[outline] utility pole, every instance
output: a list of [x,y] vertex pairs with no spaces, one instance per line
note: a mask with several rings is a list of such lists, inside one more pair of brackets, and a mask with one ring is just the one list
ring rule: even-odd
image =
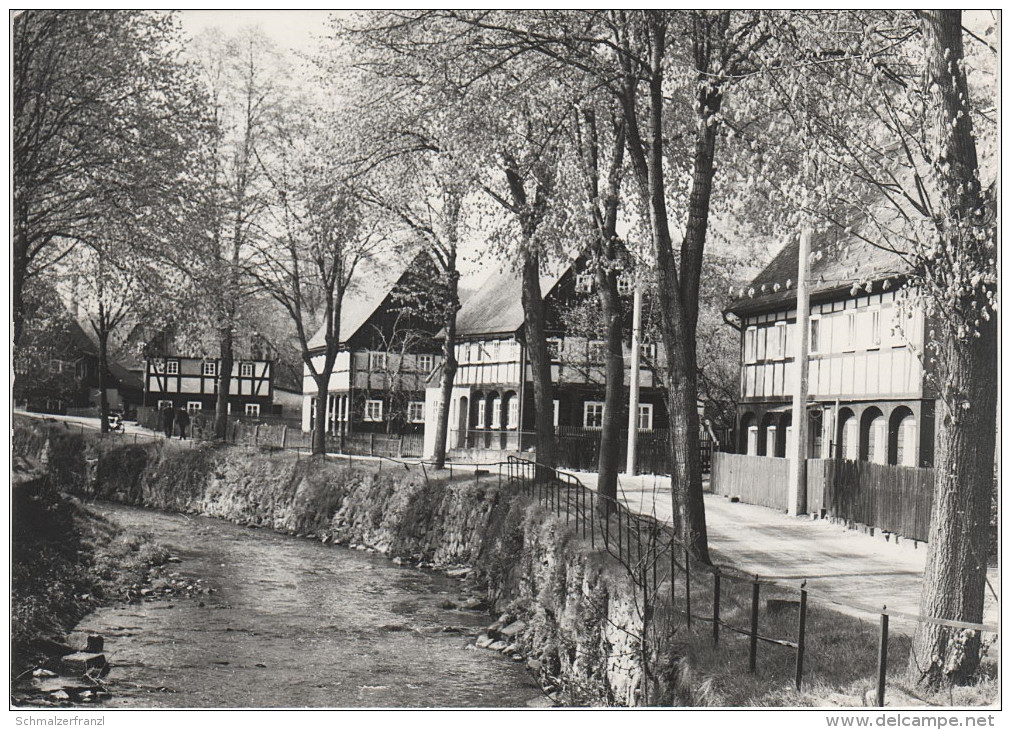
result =
[[639,412],[640,368],[642,291],[641,284],[637,281],[634,289],[632,334],[630,368],[630,382],[626,472],[626,476],[634,476],[636,472],[636,453]]
[[807,417],[809,333],[810,307],[808,284],[809,277],[811,232],[810,228],[805,228],[800,235],[797,282],[796,332],[794,357],[795,361],[795,375],[792,405],[793,423],[793,441],[788,445],[789,453],[787,511],[789,515],[795,516],[807,513],[807,474],[806,470],[808,421]]

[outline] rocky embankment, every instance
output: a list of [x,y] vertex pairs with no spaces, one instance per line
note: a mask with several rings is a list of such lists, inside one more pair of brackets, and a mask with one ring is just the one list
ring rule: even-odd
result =
[[476,647],[502,651],[534,671],[551,697],[562,703],[636,705],[641,675],[636,638],[641,624],[627,576],[611,561],[592,550],[559,520],[495,479],[448,483],[418,469],[378,469],[367,464],[351,469],[335,460],[235,447],[178,448],[176,443],[157,443],[109,448],[90,443],[79,450],[84,476],[75,482],[84,495],[135,505],[203,515],[382,553],[401,564],[439,568],[462,580],[499,617],[478,640]]
[[[65,449],[62,463],[49,463],[44,440],[24,433],[14,439],[11,500],[12,516],[11,642],[12,698],[13,704],[44,704],[97,701],[106,695],[102,679],[107,671],[101,637],[90,637],[87,646],[73,647],[66,643],[66,634],[84,616],[98,606],[125,600],[140,600],[146,584],[159,575],[170,556],[145,536],[128,534],[66,491],[63,479],[81,472],[85,465],[83,443],[62,443],[58,436],[52,440]],[[84,482],[80,479],[70,479],[72,491]],[[67,469],[76,462],[78,469]]]

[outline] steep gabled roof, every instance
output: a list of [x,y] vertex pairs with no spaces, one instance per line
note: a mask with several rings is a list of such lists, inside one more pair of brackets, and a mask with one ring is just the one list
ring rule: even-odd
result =
[[[403,276],[414,263],[415,258],[403,257],[393,261],[367,261],[359,266],[352,278],[351,284],[342,301],[339,339],[341,343],[346,343],[362,328],[386,299]],[[325,347],[325,337],[324,326],[321,326],[308,342],[309,349],[313,350]]]
[[[67,323],[68,334],[75,349],[82,355],[89,355],[97,358],[99,354],[98,346],[86,329],[77,321],[72,316]],[[113,359],[109,358],[107,363],[108,371],[121,387],[139,390],[143,390],[144,385],[140,377]]]
[[[894,252],[874,245],[852,235],[838,236],[831,234],[816,235],[811,241],[811,251],[816,253],[812,258],[810,272],[810,294],[813,300],[824,299],[847,294],[854,284],[864,284],[902,276],[908,268],[902,257]],[[735,291],[726,311],[738,314],[747,314],[795,305],[799,246],[799,240],[795,235],[784,245],[768,265],[742,291]]]
[[[524,325],[524,315],[522,301],[522,273],[516,270],[505,269],[492,273],[476,293],[465,301],[457,315],[457,336],[461,338],[498,335],[512,335]],[[540,275],[540,285],[542,296],[546,298],[572,264],[561,264],[554,267],[555,272]]]

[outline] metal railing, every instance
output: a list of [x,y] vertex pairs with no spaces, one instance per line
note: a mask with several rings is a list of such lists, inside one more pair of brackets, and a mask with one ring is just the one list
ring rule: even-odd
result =
[[[996,640],[1001,632],[996,625],[946,620],[881,608],[877,610],[842,601],[808,587],[805,580],[797,587],[755,575],[746,575],[731,566],[698,562],[675,533],[673,526],[648,515],[633,512],[622,501],[601,495],[585,486],[573,475],[510,455],[507,464],[507,482],[561,520],[563,513],[567,525],[573,523],[576,534],[589,539],[591,549],[601,548],[618,560],[636,580],[644,595],[659,599],[665,581],[671,586],[667,594],[673,604],[676,595],[675,582],[683,582],[682,605],[670,608],[684,616],[688,628],[694,619],[711,623],[713,644],[719,644],[721,628],[748,637],[748,672],[757,672],[759,642],[792,650],[795,655],[794,685],[798,691],[802,689],[807,639],[808,599],[812,597],[854,611],[878,615],[879,633],[875,700],[878,706],[884,706],[888,656],[889,618],[894,617],[961,630],[993,634]],[[779,591],[796,591],[798,614],[795,636],[787,638],[764,636],[760,630],[760,598],[762,586],[774,587]],[[747,627],[734,626],[721,617],[722,581],[749,585],[751,590],[750,621]],[[706,575],[713,582],[711,611],[699,614],[692,604],[692,585]]]

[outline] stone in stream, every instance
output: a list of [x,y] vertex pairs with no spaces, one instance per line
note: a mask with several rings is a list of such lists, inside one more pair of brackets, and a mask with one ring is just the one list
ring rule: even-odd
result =
[[472,568],[468,567],[461,567],[448,570],[446,572],[447,577],[456,578],[462,578],[467,576],[472,572]]
[[81,675],[91,672],[97,671],[104,674],[108,669],[108,663],[104,654],[81,651],[61,657],[60,662],[62,671],[72,674]]
[[475,643],[477,647],[482,649],[490,647],[494,640],[487,634],[482,633],[477,639]]
[[511,623],[500,630],[502,635],[509,638],[514,637],[526,630],[526,623],[520,620],[518,620]]
[[505,641],[499,640],[491,643],[487,648],[493,651],[501,651],[508,646]]
[[85,651],[91,653],[101,653],[104,649],[104,638],[99,635],[89,635],[87,638]]

